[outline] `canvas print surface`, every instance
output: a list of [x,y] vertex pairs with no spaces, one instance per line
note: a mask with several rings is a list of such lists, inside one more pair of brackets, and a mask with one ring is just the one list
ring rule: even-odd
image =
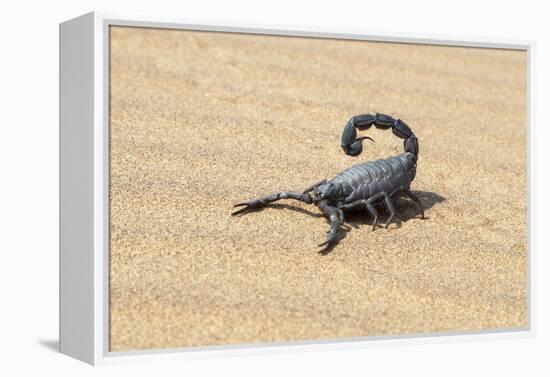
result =
[[[526,51],[424,45],[112,26],[110,30],[109,201],[109,348],[115,351],[332,339],[522,328],[528,327],[527,168],[527,55]],[[364,165],[342,174],[353,165],[390,158],[391,162]]]

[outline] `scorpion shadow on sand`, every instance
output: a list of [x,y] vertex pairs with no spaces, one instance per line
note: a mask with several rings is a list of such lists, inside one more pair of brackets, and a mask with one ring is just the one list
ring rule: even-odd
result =
[[[373,218],[367,214],[365,210],[356,210],[352,212],[346,212],[345,216],[346,220],[341,229],[337,242],[326,247],[319,251],[320,254],[327,255],[342,241],[353,228],[357,229],[364,227],[372,228]],[[419,209],[414,202],[404,197],[401,197],[395,201],[395,207],[397,211],[399,219],[392,222],[391,227],[400,227],[403,223],[415,218],[421,219]],[[436,193],[427,191],[412,191],[417,195],[424,207],[426,221],[430,218],[429,210],[437,204],[445,201],[446,198]],[[326,218],[322,214],[288,204],[277,203],[269,205],[265,208],[285,209],[317,218]],[[390,215],[383,205],[376,205],[379,212],[378,227],[383,227]]]

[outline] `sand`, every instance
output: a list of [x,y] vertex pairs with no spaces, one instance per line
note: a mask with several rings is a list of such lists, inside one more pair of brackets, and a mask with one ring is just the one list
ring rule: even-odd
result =
[[[432,46],[116,27],[111,30],[110,220],[110,351],[247,343],[258,343],[527,327],[528,323],[527,298],[527,193],[526,52],[518,51]],[[349,220],[340,243],[327,255],[319,255],[316,245],[324,240],[328,225],[316,207],[290,201],[240,217],[229,216],[235,203],[281,190],[301,190],[320,179],[329,178],[355,163],[400,154],[403,142],[388,131],[368,130],[375,143],[366,143],[363,154],[356,158],[345,156],[339,147],[342,128],[353,114],[383,112],[408,122],[421,141],[417,175],[412,187],[426,207],[427,219],[421,220],[414,204],[403,198],[396,205],[404,222],[371,231],[371,217],[358,215]]]

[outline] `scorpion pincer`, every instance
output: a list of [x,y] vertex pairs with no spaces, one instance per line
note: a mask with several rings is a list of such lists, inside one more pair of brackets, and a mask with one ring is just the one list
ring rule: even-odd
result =
[[322,180],[310,186],[302,192],[283,191],[260,198],[237,204],[233,207],[242,207],[231,214],[236,215],[259,209],[281,199],[292,199],[316,205],[328,219],[331,225],[325,241],[317,246],[328,248],[336,244],[340,228],[345,220],[344,213],[351,210],[364,210],[373,217],[373,231],[378,223],[378,216],[377,206],[382,205],[386,207],[390,215],[385,225],[386,229],[397,216],[393,202],[399,195],[406,195],[419,207],[422,219],[424,216],[424,209],[418,197],[410,191],[410,186],[415,177],[419,150],[418,139],[409,127],[403,121],[384,114],[378,113],[374,115],[368,114],[357,115],[351,118],[346,125],[343,132],[341,146],[347,156],[358,156],[362,151],[363,147],[362,142],[366,139],[373,141],[370,137],[357,137],[357,130],[364,131],[374,125],[378,129],[391,129],[396,136],[404,140],[404,153],[390,158],[356,164],[338,174],[330,180]]

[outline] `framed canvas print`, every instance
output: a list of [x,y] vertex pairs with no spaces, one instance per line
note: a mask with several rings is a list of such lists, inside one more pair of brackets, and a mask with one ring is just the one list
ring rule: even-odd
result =
[[205,24],[91,13],[60,24],[60,351],[92,364],[145,358],[291,351],[308,348],[367,346],[439,338],[532,335],[530,268],[533,250],[529,248],[530,144],[533,128],[530,116],[531,42],[442,39],[341,30],[290,29],[267,25]]

